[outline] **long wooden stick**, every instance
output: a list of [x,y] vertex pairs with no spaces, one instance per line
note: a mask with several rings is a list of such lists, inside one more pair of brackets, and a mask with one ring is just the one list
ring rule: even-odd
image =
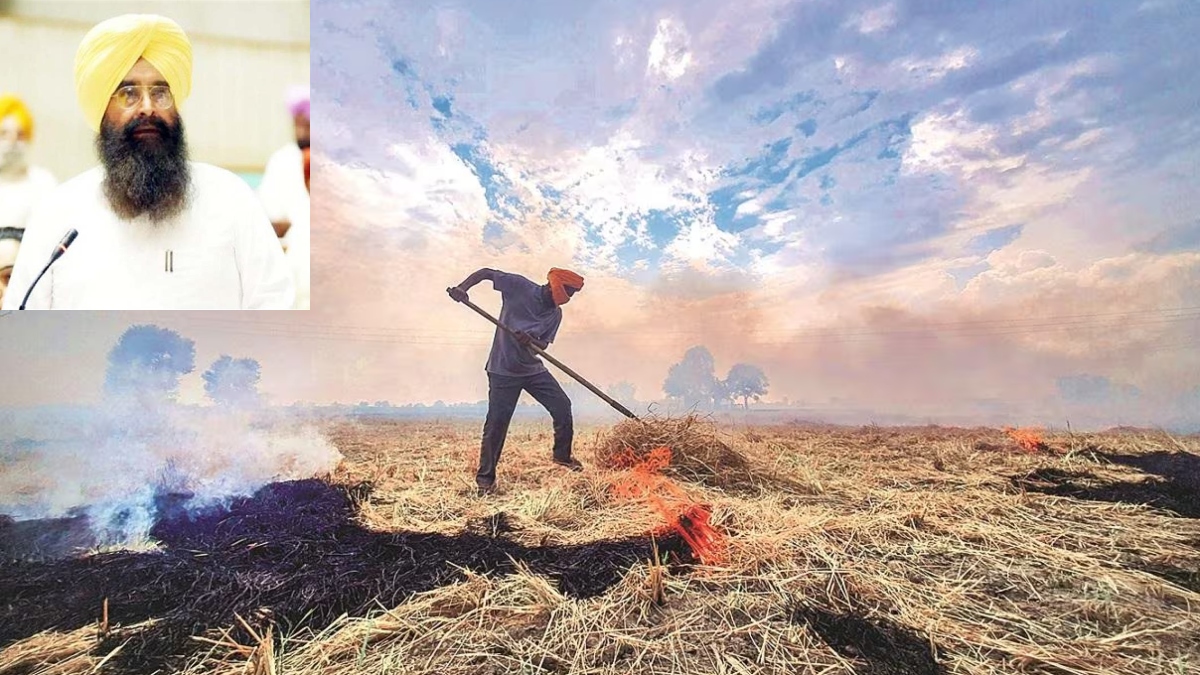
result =
[[[635,414],[618,402],[607,395],[587,380],[536,345],[531,343],[528,347],[545,359],[562,370],[609,404],[619,412],[632,419],[639,419]],[[468,299],[461,302],[497,326],[515,337],[516,333],[511,329],[500,322]]]

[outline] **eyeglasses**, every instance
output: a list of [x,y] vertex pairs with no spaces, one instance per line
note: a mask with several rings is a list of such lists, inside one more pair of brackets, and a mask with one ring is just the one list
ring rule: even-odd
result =
[[173,98],[169,86],[163,85],[154,85],[150,86],[140,85],[127,85],[117,89],[111,98],[115,99],[123,109],[130,110],[141,104],[143,97],[143,90],[149,90],[150,99],[154,107],[161,110],[165,110],[173,107]]

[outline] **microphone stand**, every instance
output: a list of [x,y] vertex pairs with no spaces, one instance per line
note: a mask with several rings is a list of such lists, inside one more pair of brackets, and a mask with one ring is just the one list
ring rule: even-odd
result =
[[52,255],[49,261],[30,285],[18,310],[25,310],[25,306],[32,292],[36,285],[48,270],[52,264],[62,256],[73,242],[78,234],[77,230],[71,229],[63,238],[59,243]]

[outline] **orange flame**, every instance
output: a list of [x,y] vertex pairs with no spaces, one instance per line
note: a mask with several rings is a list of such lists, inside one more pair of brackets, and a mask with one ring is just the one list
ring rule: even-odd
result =
[[638,459],[631,450],[616,458],[614,463],[620,468],[630,468],[631,472],[612,486],[616,497],[647,503],[667,521],[666,529],[672,529],[679,533],[703,564],[716,564],[726,559],[726,537],[710,523],[711,512],[704,506],[695,502],[676,484],[660,472],[670,463],[671,451],[669,447],[654,448],[644,459]]
[[1018,446],[1028,452],[1034,452],[1045,447],[1040,428],[1019,428],[1005,427],[1004,430],[1012,440],[1016,442]]

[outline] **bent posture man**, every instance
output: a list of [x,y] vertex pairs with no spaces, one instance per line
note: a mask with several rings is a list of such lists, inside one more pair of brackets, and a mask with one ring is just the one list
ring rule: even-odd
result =
[[154,15],[125,15],[99,23],[85,36],[76,53],[74,71],[77,97],[87,122],[95,133],[100,165],[58,186],[32,213],[2,308],[15,310],[65,233],[76,228],[79,237],[35,287],[26,307],[60,309],[290,309],[296,290],[279,242],[252,189],[233,173],[211,165],[189,161],[179,108],[191,92],[192,50],[185,32],[172,20]]
[[476,481],[481,493],[494,491],[497,465],[521,391],[526,391],[550,412],[554,429],[553,462],[577,471],[582,470],[582,464],[572,457],[573,423],[570,400],[557,381],[528,347],[531,343],[544,351],[555,339],[562,317],[561,307],[584,286],[584,278],[573,272],[556,268],[550,270],[547,283],[541,286],[521,275],[486,268],[478,270],[448,292],[452,299],[461,302],[468,299],[467,291],[482,280],[491,280],[494,289],[503,295],[499,321],[516,333],[516,337],[497,327],[486,368],[489,382],[488,408],[481,445],[480,460]]

